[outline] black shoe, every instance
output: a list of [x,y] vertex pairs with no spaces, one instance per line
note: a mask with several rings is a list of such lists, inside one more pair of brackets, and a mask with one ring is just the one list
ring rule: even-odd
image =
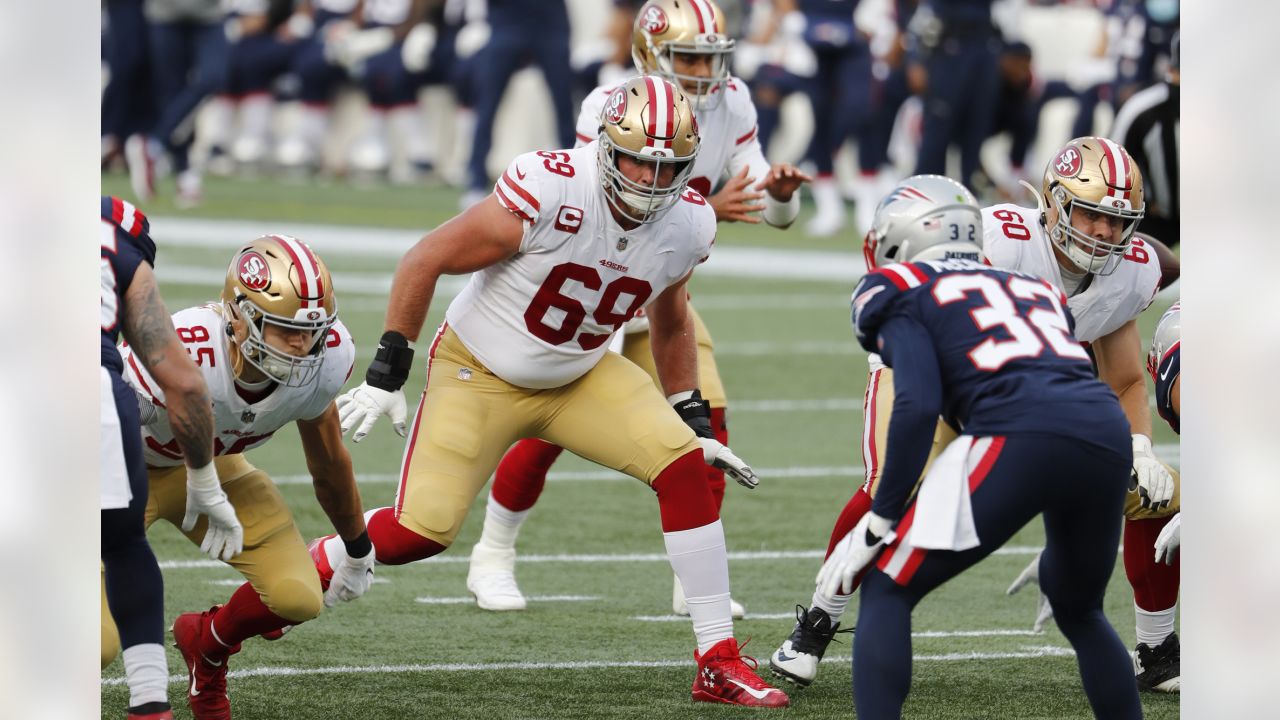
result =
[[1172,633],[1158,646],[1154,647],[1139,643],[1136,648],[1134,656],[1134,663],[1137,685],[1140,691],[1171,693],[1180,693],[1180,645],[1176,633]]
[[789,638],[771,656],[769,665],[775,675],[792,681],[802,686],[808,686],[816,677],[818,665],[828,646],[838,632],[852,632],[852,629],[839,631],[839,623],[833,623],[827,613],[819,608],[806,609],[803,605],[796,605],[797,624]]

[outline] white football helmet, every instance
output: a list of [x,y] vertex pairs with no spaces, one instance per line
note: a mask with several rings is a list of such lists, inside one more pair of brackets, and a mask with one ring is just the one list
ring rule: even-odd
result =
[[871,229],[864,240],[864,256],[869,270],[892,263],[955,258],[962,258],[982,262],[982,223],[981,210],[974,196],[960,183],[941,175],[917,175],[905,179],[883,198],[877,207]]
[[1148,373],[1155,379],[1161,362],[1169,351],[1180,342],[1181,329],[1180,308],[1180,301],[1173,304],[1160,319],[1154,332],[1151,346],[1149,352],[1147,362]]
[[[597,159],[601,179],[609,204],[627,219],[641,224],[653,222],[678,201],[688,182],[699,147],[699,133],[690,103],[682,89],[659,77],[651,75],[633,78],[612,90],[602,112]],[[652,184],[634,182],[617,167],[620,153],[655,165]],[[662,168],[674,165],[674,175],[668,184],[661,185]]]

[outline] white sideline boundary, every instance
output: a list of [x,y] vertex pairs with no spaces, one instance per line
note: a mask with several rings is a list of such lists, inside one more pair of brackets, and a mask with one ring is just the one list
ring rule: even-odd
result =
[[[228,679],[256,677],[292,677],[314,675],[401,674],[458,672],[576,670],[695,667],[695,663],[690,659],[673,660],[623,661],[506,662],[500,663],[451,663],[351,666],[347,665],[306,668],[271,666],[233,670],[228,673]],[[914,655],[912,660],[924,662],[946,662],[1073,657],[1075,653],[1069,648],[1047,645],[1043,646],[1028,646],[1014,652],[970,652]],[[822,658],[823,663],[850,663],[850,655],[833,655]],[[102,678],[102,687],[125,685],[125,677]],[[189,679],[184,673],[168,677],[171,685],[185,685]]]
[[[670,562],[666,553],[636,553],[632,554],[529,554],[517,556],[517,563],[613,563]],[[825,550],[809,550],[771,551],[735,551],[727,553],[729,561],[763,561],[822,558],[825,554]],[[158,565],[163,569],[198,569],[217,568],[232,569],[229,565],[212,559],[194,560],[171,560],[161,560]],[[1044,548],[1037,546],[1005,546],[994,551],[994,555],[1030,556],[1038,553]],[[453,555],[439,555],[412,563],[453,564],[470,563],[469,554],[461,553]]]
[[[552,602],[586,602],[602,600],[603,596],[571,595],[546,595],[544,596],[526,596],[526,601],[543,603]],[[415,603],[431,605],[445,605],[474,604],[477,600],[472,596],[440,597],[432,597],[424,596],[415,598]]]

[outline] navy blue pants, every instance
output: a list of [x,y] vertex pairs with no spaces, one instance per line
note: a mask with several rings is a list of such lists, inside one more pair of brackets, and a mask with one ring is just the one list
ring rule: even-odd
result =
[[475,56],[471,76],[474,86],[476,125],[469,167],[469,188],[475,190],[487,190],[489,183],[486,167],[486,159],[492,147],[493,127],[498,107],[511,77],[523,63],[532,62],[540,68],[549,87],[556,120],[557,147],[573,147],[575,118],[571,97],[572,73],[569,61],[569,32],[531,32],[526,26],[495,24],[488,44]]
[[226,37],[221,23],[154,23],[150,27],[151,74],[159,115],[152,135],[163,143],[173,158],[175,171],[185,170],[188,165],[188,153],[194,137],[195,111],[206,97],[225,90],[228,64]]
[[[1040,563],[1040,586],[1051,601],[1059,627],[1075,649],[1085,690],[1097,718],[1141,718],[1141,710],[1129,655],[1103,613],[1104,592],[1116,562],[1124,503],[1132,460],[1126,430],[1110,449],[1072,438],[1053,435],[1013,435],[995,438],[971,478],[973,515],[981,546],[962,552],[922,550],[892,545],[883,551],[862,584],[853,661],[853,691],[859,719],[898,718],[911,684],[911,612],[917,603],[936,588],[988,556],[1037,515],[1043,514],[1047,544]],[[912,505],[898,525],[899,536],[908,532],[914,509]]]
[[888,149],[897,115],[902,105],[911,95],[907,85],[905,69],[901,66],[891,70],[886,79],[873,85],[873,114],[868,123],[866,131],[859,144],[859,168],[865,172],[876,172],[882,167],[888,165]]
[[144,516],[148,495],[148,481],[143,457],[140,425],[136,396],[119,375],[112,372],[114,397],[121,427],[122,439],[132,498],[128,508],[101,511],[101,558],[104,565],[107,601],[119,633],[122,649],[145,643],[161,643],[163,638],[163,580],[158,564],[145,536]]
[[814,80],[794,74],[775,64],[765,64],[760,67],[751,83],[752,98],[757,110],[758,137],[762,148],[767,153],[770,141],[779,123],[780,109],[782,101],[791,94],[800,91],[809,92]]
[[833,172],[835,154],[851,135],[864,136],[871,118],[872,82],[872,57],[868,47],[861,43],[851,43],[839,48],[814,48],[818,59],[817,72],[809,91],[814,118],[814,130],[807,154],[820,174],[829,174]]
[[270,91],[275,80],[288,71],[294,56],[300,49],[300,41],[284,42],[271,33],[263,33],[242,38],[230,46],[225,92],[234,96],[242,96]]
[[148,35],[147,24],[142,11],[142,0],[109,0],[106,4],[107,30],[103,37],[103,58],[109,67],[110,79],[103,93],[101,116],[101,134],[123,140],[130,135],[149,130],[152,107],[148,73]]
[[928,87],[923,97],[923,136],[915,170],[916,174],[946,174],[947,149],[953,143],[959,145],[961,153],[961,180],[972,189],[974,176],[979,167],[981,146],[990,135],[999,87],[999,40],[993,35],[976,34],[968,37],[943,39],[927,59]]
[[304,103],[311,105],[328,105],[337,87],[346,77],[346,72],[342,67],[328,63],[324,55],[324,41],[314,34],[312,37],[302,41],[302,45],[294,54],[291,63],[291,71],[298,79],[298,97]]
[[404,66],[402,56],[403,43],[395,43],[386,50],[371,56],[366,60],[361,84],[367,95],[371,106],[375,108],[386,109],[416,102],[416,96],[419,85],[416,79]]

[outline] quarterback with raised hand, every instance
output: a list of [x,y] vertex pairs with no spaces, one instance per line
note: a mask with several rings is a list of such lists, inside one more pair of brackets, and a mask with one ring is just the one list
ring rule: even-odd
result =
[[[453,543],[475,499],[509,447],[522,438],[538,438],[642,481],[655,490],[668,557],[688,596],[698,669],[692,691],[694,700],[760,707],[787,706],[786,694],[766,684],[744,660],[733,634],[724,530],[703,467],[716,463],[749,488],[758,482],[752,470],[714,437],[708,406],[699,393],[694,323],[688,309],[686,284],[695,267],[709,256],[715,233],[715,213],[701,194],[686,187],[699,151],[699,134],[686,93],[658,76],[644,76],[618,86],[602,111],[600,138],[578,149],[523,154],[511,162],[490,196],[426,235],[402,258],[393,281],[384,334],[362,385],[341,397],[345,428],[356,427],[358,440],[383,413],[395,420],[405,404],[402,387],[412,368],[413,350],[440,275],[472,273],[466,287],[451,303],[428,351],[426,388],[412,424],[394,506],[371,511],[367,522],[379,563],[402,564],[437,555]],[[607,348],[610,337],[642,308],[646,308],[661,391],[641,367]]]
[[[201,720],[221,720],[231,717],[226,682],[228,660],[245,640],[260,634],[277,635],[287,627],[315,618],[324,606],[363,595],[372,581],[373,557],[349,455],[343,444],[335,399],[353,369],[356,348],[340,320],[328,268],[306,244],[290,236],[270,235],[243,244],[232,258],[219,302],[185,309],[172,315],[177,334],[199,367],[213,403],[216,478],[243,522],[243,547],[219,555],[248,579],[222,606],[180,615],[173,624],[174,641],[186,661],[190,676],[188,701],[194,716]],[[150,485],[145,523],[166,519],[197,544],[208,540],[205,521],[196,522],[183,470],[184,459],[164,393],[127,345],[123,351],[127,380],[137,394],[143,421],[142,438]],[[293,521],[287,504],[267,474],[251,465],[243,453],[265,443],[287,423],[296,423],[318,500],[338,534],[327,549],[307,547]]]
[[[646,3],[635,16],[632,35],[632,57],[639,72],[661,76],[686,93],[692,104],[702,142],[690,173],[689,186],[709,201],[718,222],[767,223],[782,230],[790,226],[799,211],[799,186],[810,179],[788,163],[769,166],[756,135],[756,111],[745,83],[729,74],[734,42],[727,34],[725,15],[713,0],[656,0]],[[563,448],[531,438],[515,445],[499,464],[487,506],[482,535],[473,550],[467,584],[481,608],[496,611],[525,609],[527,603],[514,578],[517,533],[544,487],[546,475]],[[729,443],[726,394],[713,355],[713,343],[706,326],[690,305],[697,343],[700,394],[711,409],[711,426],[721,444]],[[627,323],[611,346],[646,371],[660,385],[652,354],[648,321],[643,314]],[[616,97],[613,86],[603,86],[589,93],[583,102],[576,129],[579,146],[592,142],[601,131],[601,114]],[[725,488],[724,472],[710,465],[706,470],[718,508],[722,504]],[[673,610],[678,614],[689,614],[678,577],[673,586]],[[732,602],[734,617],[742,617],[746,610],[738,602]]]

